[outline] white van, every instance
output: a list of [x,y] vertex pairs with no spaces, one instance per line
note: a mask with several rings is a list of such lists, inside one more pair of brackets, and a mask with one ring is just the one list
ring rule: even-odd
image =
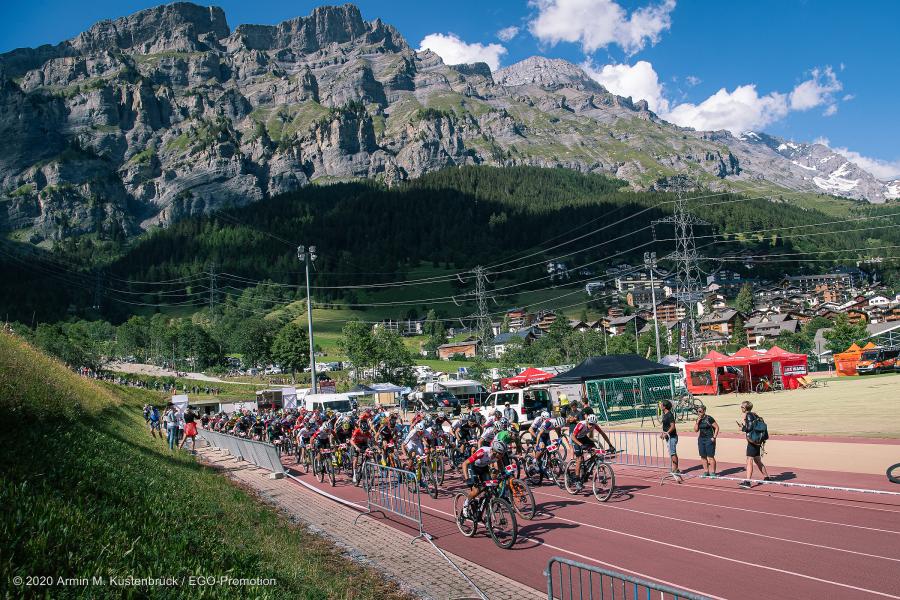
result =
[[304,399],[304,404],[307,411],[319,410],[322,411],[332,410],[338,413],[350,412],[352,408],[351,396],[341,393],[321,393],[319,394],[307,394]]
[[486,409],[491,411],[495,409],[503,411],[505,407],[505,403],[509,402],[511,408],[515,409],[519,417],[519,424],[530,424],[544,409],[552,413],[553,403],[549,385],[538,385],[519,389],[505,390],[491,393],[484,402]]

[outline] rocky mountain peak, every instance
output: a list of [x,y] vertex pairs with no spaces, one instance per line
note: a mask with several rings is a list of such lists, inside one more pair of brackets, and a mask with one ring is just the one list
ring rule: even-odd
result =
[[578,89],[589,89],[606,92],[606,90],[589,77],[581,68],[574,64],[562,59],[552,59],[540,56],[533,56],[512,65],[498,70],[494,75],[494,79],[498,84],[506,86],[534,85],[547,88],[572,87]]

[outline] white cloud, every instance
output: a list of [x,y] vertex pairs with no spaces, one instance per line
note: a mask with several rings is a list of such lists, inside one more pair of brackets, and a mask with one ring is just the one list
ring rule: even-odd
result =
[[760,97],[754,84],[738,86],[732,93],[723,88],[699,104],[685,103],[676,106],[662,115],[665,119],[682,126],[692,127],[699,130],[714,130],[725,129],[737,134],[748,130],[759,129],[787,115],[789,109],[787,95],[775,92]]
[[451,65],[478,62],[486,62],[493,71],[498,70],[500,63],[500,58],[508,51],[501,44],[491,43],[486,45],[479,43],[466,43],[453,33],[443,34],[437,32],[424,36],[420,44],[419,51],[430,49],[441,57],[445,64]]
[[834,95],[842,90],[843,86],[830,66],[821,69],[816,68],[811,71],[811,78],[797,85],[790,94],[790,106],[792,110],[808,110],[823,105],[828,105],[826,116],[834,114],[837,110]]
[[832,116],[836,114],[838,110],[838,108],[837,104],[831,104],[829,105],[828,105],[823,113],[823,116]]
[[499,30],[496,35],[502,41],[507,42],[511,40],[517,36],[520,30],[519,26],[510,26]]
[[632,66],[623,64],[617,65],[606,65],[598,69],[589,60],[581,65],[587,74],[600,83],[612,93],[622,96],[630,96],[634,101],[647,100],[650,110],[658,113],[668,111],[669,103],[664,96],[663,87],[651,63],[644,61],[639,61]]
[[658,42],[661,33],[671,27],[671,13],[675,7],[675,0],[663,0],[662,4],[645,6],[629,13],[614,0],[531,0],[531,4],[537,7],[539,13],[529,24],[530,32],[542,42],[554,45],[560,42],[579,43],[586,55],[612,44],[618,44],[630,55],[642,50],[648,43],[652,45]]
[[821,144],[840,154],[861,168],[867,171],[879,179],[886,180],[890,180],[900,178],[900,159],[889,161],[864,156],[845,147],[835,147],[830,145],[830,141],[826,138],[819,137],[813,143]]
[[695,76],[691,75],[690,75],[686,77],[685,76],[685,81],[688,85],[692,87],[697,85],[701,83],[702,81],[701,79]]

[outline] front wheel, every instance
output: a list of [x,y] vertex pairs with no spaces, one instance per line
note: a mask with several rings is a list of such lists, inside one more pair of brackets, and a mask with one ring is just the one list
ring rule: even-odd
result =
[[525,474],[528,481],[532,486],[538,486],[542,484],[543,475],[539,459],[535,459],[530,453],[525,462]]
[[536,505],[533,493],[526,481],[519,479],[513,479],[509,481],[509,492],[511,499],[512,505],[516,512],[526,520],[530,520],[534,518],[536,514]]
[[593,475],[593,493],[596,499],[601,502],[607,502],[615,490],[615,475],[613,470],[610,465],[601,462],[595,467]]
[[488,531],[495,544],[502,549],[508,549],[513,546],[516,540],[518,530],[516,518],[512,508],[507,501],[496,497],[492,497],[489,502],[487,508],[486,521]]
[[437,499],[438,491],[437,475],[433,472],[428,464],[423,464],[421,469],[422,475],[422,480],[426,487],[426,491],[433,499]]
[[[573,495],[578,492],[577,485],[579,481],[575,466],[575,459],[571,459],[565,464],[564,479],[564,486],[567,492]],[[583,464],[581,468],[584,468]]]
[[548,460],[547,465],[547,473],[549,476],[560,489],[564,487],[565,464],[566,464],[565,460],[556,455],[551,455]]
[[900,463],[893,465],[887,469],[887,476],[890,482],[897,484],[900,484]]
[[473,537],[477,531],[478,522],[474,518],[471,513],[463,515],[463,507],[467,498],[467,494],[457,493],[454,499],[454,506],[457,526],[459,530],[465,537]]
[[314,458],[313,470],[316,477],[320,483],[324,482],[326,471],[326,466],[325,466],[329,459],[324,458],[320,455],[316,455]]

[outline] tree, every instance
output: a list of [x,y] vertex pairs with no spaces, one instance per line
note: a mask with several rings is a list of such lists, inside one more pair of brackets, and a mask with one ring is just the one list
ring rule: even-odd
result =
[[823,334],[828,343],[827,348],[835,354],[845,351],[848,347],[854,343],[861,343],[868,337],[868,333],[865,322],[861,321],[855,324],[850,323],[849,319],[846,314],[841,313],[835,318],[831,329]]
[[415,378],[411,368],[413,363],[411,352],[405,345],[402,338],[397,332],[381,328],[376,331],[372,337],[376,370],[380,378],[385,379],[395,384],[404,385],[415,384]]
[[730,341],[731,344],[740,345],[746,345],[746,334],[744,326],[744,321],[740,316],[736,317]]
[[523,339],[517,337],[512,339],[505,345],[505,349],[500,359],[501,366],[505,368],[512,368],[536,363],[535,362],[535,344],[526,344]]
[[291,369],[292,382],[296,382],[296,370],[302,370],[309,362],[309,338],[305,327],[299,324],[291,322],[284,326],[277,334],[272,342],[271,355],[273,361],[284,369]]
[[741,288],[735,300],[735,306],[736,310],[746,315],[748,315],[753,312],[754,304],[752,289],[751,284],[745,283]]
[[357,379],[359,379],[359,369],[374,366],[376,359],[375,344],[371,327],[363,322],[353,320],[346,323],[342,330],[342,336],[339,342],[339,347],[353,364],[356,371]]
[[428,338],[423,346],[430,356],[436,356],[438,347],[446,342],[446,330],[443,321],[439,319],[433,309],[428,311],[424,328],[424,333]]
[[259,317],[252,316],[243,320],[237,327],[232,337],[232,348],[242,356],[244,366],[254,367],[266,362],[270,359],[271,355],[270,351],[274,341],[275,326],[273,322]]
[[118,327],[116,333],[119,356],[134,356],[140,360],[144,360],[148,357],[149,351],[149,329],[150,325],[149,320],[144,317],[138,316],[133,316]]

